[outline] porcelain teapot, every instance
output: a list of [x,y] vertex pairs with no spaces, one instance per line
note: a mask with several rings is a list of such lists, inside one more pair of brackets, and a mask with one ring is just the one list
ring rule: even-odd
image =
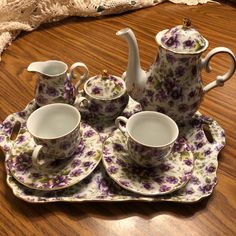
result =
[[[236,67],[236,60],[234,54],[230,49],[223,47],[219,47],[215,48],[208,53],[205,58],[201,58],[202,53],[208,48],[208,42],[198,31],[191,27],[191,21],[188,19],[184,19],[184,23],[173,28],[161,31],[156,36],[156,41],[159,46],[159,52],[154,63],[147,72],[141,69],[137,42],[134,34],[132,30],[128,28],[122,29],[115,34],[127,40],[129,48],[129,54],[127,71],[123,75],[129,95],[135,100],[139,102],[144,110],[155,110],[166,114],[178,123],[190,119],[198,109],[203,96],[207,92],[217,86],[223,86],[225,81],[232,77]],[[215,80],[204,87],[201,79],[201,70],[204,69],[208,72],[212,71],[209,63],[212,57],[219,53],[226,53],[230,58],[230,69],[223,75],[217,76]]]
[[[33,62],[28,66],[27,70],[30,72],[36,72],[38,75],[38,79],[35,90],[35,100],[38,106],[41,106],[53,103],[64,103],[73,104],[75,100],[77,93],[78,88],[88,77],[88,68],[84,63],[80,62],[75,62],[70,68],[68,73],[68,66],[64,62],[55,60],[49,60],[47,61]],[[80,80],[76,83],[75,87],[72,82],[75,77],[75,69],[81,67],[85,73],[80,76]]]

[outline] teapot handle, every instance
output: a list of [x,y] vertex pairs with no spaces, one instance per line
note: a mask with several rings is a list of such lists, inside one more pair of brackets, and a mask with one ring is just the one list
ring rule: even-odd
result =
[[80,62],[77,62],[75,63],[71,66],[69,70],[69,74],[68,75],[70,80],[76,78],[74,74],[75,69],[80,67],[84,69],[85,73],[84,71],[84,74],[81,75],[79,81],[76,83],[75,88],[77,90],[81,84],[85,82],[85,81],[88,77],[89,71],[87,67],[84,63]]
[[206,55],[207,56],[203,59],[201,59],[201,68],[204,68],[207,72],[211,72],[211,68],[209,64],[210,61],[212,57],[216,54],[221,53],[225,53],[229,55],[231,60],[231,65],[229,69],[224,75],[220,75],[216,77],[216,80],[208,84],[203,88],[203,92],[205,93],[218,86],[223,86],[225,81],[226,81],[231,78],[235,71],[236,67],[236,59],[233,53],[230,49],[223,47],[218,47],[213,49]]

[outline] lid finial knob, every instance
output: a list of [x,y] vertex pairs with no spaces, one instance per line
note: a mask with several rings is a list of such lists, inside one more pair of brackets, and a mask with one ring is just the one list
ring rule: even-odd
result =
[[191,26],[191,20],[188,18],[184,18],[183,21],[183,27],[188,28]]

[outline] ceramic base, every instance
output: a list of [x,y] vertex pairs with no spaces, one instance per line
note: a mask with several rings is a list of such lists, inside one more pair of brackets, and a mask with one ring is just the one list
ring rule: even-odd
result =
[[[172,193],[160,196],[144,197],[126,190],[117,185],[107,174],[101,162],[92,174],[77,184],[65,189],[53,191],[41,191],[28,188],[19,183],[15,180],[6,165],[7,175],[7,183],[12,190],[15,196],[25,201],[33,203],[42,203],[62,201],[71,202],[98,201],[168,201],[184,203],[191,203],[196,202],[208,196],[212,193],[217,181],[217,177],[216,173],[218,164],[217,156],[225,144],[225,140],[224,131],[217,122],[210,118],[203,116],[198,113],[190,122],[181,127],[181,136],[185,138],[194,156],[195,161],[191,179],[183,188]],[[13,127],[16,122],[21,122],[21,128],[19,135],[25,132],[25,122],[29,114],[36,108],[33,101],[21,112],[10,115],[0,126],[0,146],[6,154],[6,162],[10,157],[9,151],[14,143],[10,139]],[[110,133],[116,127],[100,123],[95,126],[103,140],[108,137]],[[131,100],[127,108],[124,113],[128,116],[134,111],[137,104]],[[204,126],[208,127],[213,140],[208,141],[203,128]]]
[[65,159],[60,159],[52,161],[49,161],[41,167],[32,165],[32,154],[35,144],[30,134],[26,132],[18,137],[11,150],[10,154],[10,158],[6,160],[7,167],[16,180],[27,187],[40,190],[55,190],[69,187],[79,182],[88,176],[97,166],[101,159],[102,147],[102,143],[99,135],[92,127],[82,122],[80,126],[81,139],[77,146],[73,155]]
[[152,168],[144,168],[134,163],[128,153],[127,144],[127,137],[117,128],[112,134],[104,143],[102,159],[105,168],[109,176],[118,184],[125,189],[139,194],[148,196],[159,195],[163,195],[177,190],[184,186],[188,182],[191,177],[194,165],[194,159],[189,147],[183,138],[178,139],[174,144],[172,151],[163,161],[160,165]]

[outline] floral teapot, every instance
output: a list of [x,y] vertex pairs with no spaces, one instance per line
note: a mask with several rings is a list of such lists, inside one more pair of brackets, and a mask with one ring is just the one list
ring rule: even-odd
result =
[[[85,64],[81,62],[77,62],[73,64],[70,68],[67,74],[68,66],[64,62],[55,60],[47,60],[49,61],[34,62],[29,65],[27,69],[30,72],[36,72],[38,76],[38,80],[36,85],[35,94],[35,100],[38,106],[42,106],[53,103],[63,103],[74,104],[76,97],[78,88],[88,77],[88,69]],[[74,73],[75,69],[80,67],[86,72],[80,76],[80,79],[74,87],[72,81],[75,77]]]
[[[123,74],[125,78],[127,90],[130,96],[134,99],[139,102],[144,110],[155,110],[167,114],[178,123],[191,118],[198,109],[203,95],[210,90],[217,86],[223,86],[224,82],[230,78],[235,71],[236,65],[236,60],[232,51],[224,47],[217,47],[210,51],[205,58],[201,58],[201,54],[208,48],[208,41],[203,37],[195,29],[191,27],[191,21],[188,19],[184,19],[184,24],[175,27],[169,30],[163,30],[156,35],[156,41],[159,46],[159,52],[154,63],[148,72],[141,70],[137,42],[134,34],[131,29],[127,28],[120,30],[116,34],[123,37],[127,40],[129,48],[128,70]],[[217,76],[216,80],[203,87],[200,73],[203,68],[209,73],[211,70],[209,63],[212,57],[219,53],[226,53],[231,59],[230,69],[227,73],[221,76]]]

